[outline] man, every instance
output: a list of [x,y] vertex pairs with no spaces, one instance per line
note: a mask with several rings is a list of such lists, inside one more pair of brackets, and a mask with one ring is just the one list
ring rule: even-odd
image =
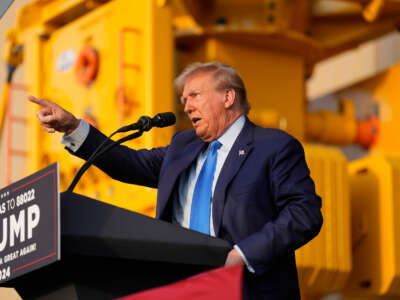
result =
[[[158,188],[156,217],[180,224],[185,227],[228,240],[233,247],[226,258],[226,265],[244,264],[247,270],[244,276],[244,299],[300,299],[294,250],[312,239],[319,231],[322,224],[321,199],[317,196],[305,162],[303,150],[300,143],[288,134],[276,129],[264,129],[253,124],[246,117],[250,107],[247,101],[245,87],[238,73],[232,67],[218,63],[195,63],[184,70],[175,83],[186,113],[193,124],[194,130],[177,133],[167,147],[148,150],[133,150],[123,146],[116,147],[109,152],[106,158],[96,163],[98,167],[117,180]],[[53,103],[30,96],[30,100],[42,106],[38,114],[40,122],[48,132],[64,132],[63,142],[72,153],[86,159],[105,138],[103,134]]]

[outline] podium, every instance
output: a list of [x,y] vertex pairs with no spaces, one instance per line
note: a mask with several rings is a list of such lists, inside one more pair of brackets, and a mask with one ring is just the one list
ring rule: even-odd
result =
[[222,266],[231,247],[227,241],[216,238],[186,229],[178,225],[172,224],[123,209],[77,194],[65,192],[61,194],[61,261],[52,264],[4,283],[3,287],[14,287],[23,299],[62,300],[81,299],[111,299],[131,294],[142,290],[167,284],[215,267]]

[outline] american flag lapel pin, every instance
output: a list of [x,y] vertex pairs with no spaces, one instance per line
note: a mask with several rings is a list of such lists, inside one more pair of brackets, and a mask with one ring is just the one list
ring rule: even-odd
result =
[[245,155],[245,151],[243,150],[239,150],[239,154],[238,152],[239,156],[241,156]]

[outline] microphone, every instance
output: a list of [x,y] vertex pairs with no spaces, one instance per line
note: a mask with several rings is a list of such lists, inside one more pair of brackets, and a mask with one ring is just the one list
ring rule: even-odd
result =
[[176,120],[176,119],[175,115],[171,112],[168,112],[164,113],[160,113],[151,118],[147,116],[143,116],[139,118],[138,122],[125,126],[124,126],[117,130],[117,132],[125,132],[133,130],[139,130],[148,131],[153,127],[161,127],[159,128],[170,126],[175,124]]
[[170,126],[175,124],[176,123],[176,119],[175,115],[171,112],[168,112],[164,113],[160,113],[154,116],[152,120],[152,123],[153,127],[157,127],[161,128]]

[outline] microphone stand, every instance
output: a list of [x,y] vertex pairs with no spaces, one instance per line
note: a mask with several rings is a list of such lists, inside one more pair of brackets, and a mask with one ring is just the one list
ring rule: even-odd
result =
[[[108,151],[112,149],[114,147],[121,144],[126,141],[138,138],[139,137],[143,134],[144,130],[140,130],[116,141],[114,141],[110,140],[111,136],[118,132],[114,133],[101,144],[93,153],[89,158],[82,166],[78,171],[76,175],[67,190],[67,192],[71,193],[86,170],[91,166],[93,162]],[[108,144],[103,148],[101,147],[107,143],[108,142],[112,142]]]

